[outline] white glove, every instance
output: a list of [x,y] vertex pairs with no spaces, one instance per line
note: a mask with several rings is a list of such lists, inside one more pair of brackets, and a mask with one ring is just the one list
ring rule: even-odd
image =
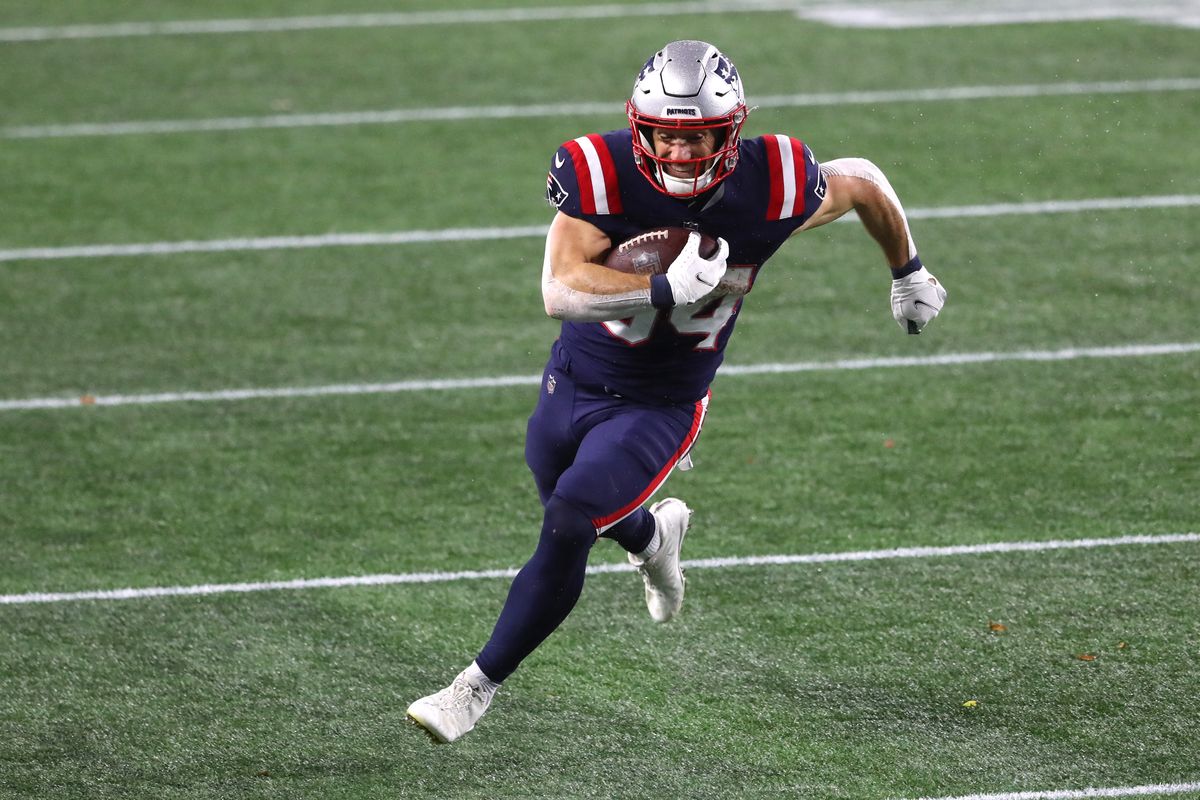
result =
[[688,241],[679,254],[666,271],[666,277],[671,289],[673,299],[676,306],[688,305],[694,303],[710,293],[716,288],[726,270],[726,260],[729,250],[728,243],[723,239],[718,238],[719,250],[709,260],[699,256],[700,234],[694,231],[689,234]]
[[904,277],[892,281],[891,296],[891,304],[893,316],[899,325],[910,334],[918,334],[941,311],[947,296],[947,292],[940,282],[923,267]]

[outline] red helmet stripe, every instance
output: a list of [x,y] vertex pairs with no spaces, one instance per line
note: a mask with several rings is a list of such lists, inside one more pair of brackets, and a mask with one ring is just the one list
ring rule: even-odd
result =
[[771,135],[764,137],[770,173],[771,189],[767,217],[772,220],[780,220],[803,214],[805,209],[806,161],[802,142],[784,135]]

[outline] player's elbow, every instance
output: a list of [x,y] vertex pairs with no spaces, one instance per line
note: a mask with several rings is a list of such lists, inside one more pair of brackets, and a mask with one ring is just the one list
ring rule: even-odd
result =
[[543,282],[542,287],[543,304],[546,315],[551,318],[559,320],[567,320],[571,307],[567,293],[561,283],[556,280],[549,278]]
[[830,175],[854,177],[869,180],[877,179],[883,175],[882,170],[873,162],[868,159],[860,157],[845,157],[822,162],[821,169],[826,175]]

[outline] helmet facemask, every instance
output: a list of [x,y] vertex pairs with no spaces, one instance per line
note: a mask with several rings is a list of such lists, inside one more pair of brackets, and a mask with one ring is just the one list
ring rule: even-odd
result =
[[[746,117],[744,107],[728,117],[682,121],[640,114],[629,102],[627,106],[633,134],[633,148],[634,160],[639,169],[658,189],[672,196],[684,198],[693,197],[703,193],[725,179],[737,165],[741,129]],[[696,131],[711,131],[714,139],[711,153],[699,157],[684,159],[674,159],[657,155],[655,138],[660,130],[683,136]]]

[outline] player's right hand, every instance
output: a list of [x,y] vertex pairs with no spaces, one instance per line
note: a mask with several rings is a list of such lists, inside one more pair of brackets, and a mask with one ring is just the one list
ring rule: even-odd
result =
[[699,255],[700,233],[692,232],[682,250],[666,271],[666,277],[670,285],[675,306],[692,304],[714,291],[726,271],[726,261],[729,251],[728,243],[724,239],[718,238],[719,250],[710,259],[704,259]]

